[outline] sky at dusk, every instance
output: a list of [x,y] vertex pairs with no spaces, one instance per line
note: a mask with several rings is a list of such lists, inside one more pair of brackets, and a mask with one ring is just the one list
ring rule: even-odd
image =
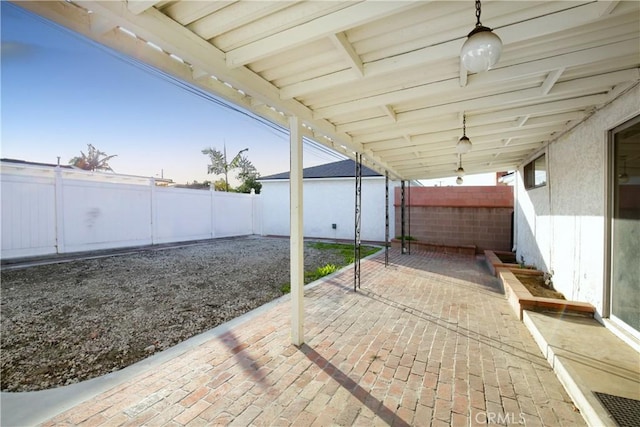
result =
[[[91,144],[109,155],[118,155],[109,162],[116,173],[143,176],[163,176],[179,183],[212,180],[213,176],[207,174],[208,157],[200,153],[203,148],[212,147],[221,151],[226,143],[228,160],[244,148],[250,148],[246,155],[263,176],[289,170],[289,141],[287,131],[279,131],[239,112],[231,110],[186,90],[145,69],[132,64],[112,51],[11,4],[3,1],[1,5],[2,48],[1,53],[1,157],[56,164],[58,155],[63,165]],[[305,167],[332,162],[341,159],[306,145],[303,155]]]
[[[203,148],[212,147],[221,151],[226,143],[228,160],[242,149],[249,148],[246,155],[262,176],[289,170],[289,132],[274,125],[268,126],[245,111],[241,112],[221,105],[210,95],[200,96],[150,70],[148,66],[138,64],[109,49],[12,4],[1,1],[1,74],[0,157],[55,164],[59,155],[61,164],[67,164],[90,144],[109,155],[118,155],[109,162],[115,173],[172,179],[177,183],[220,179],[207,173],[208,157],[200,153]],[[344,159],[335,152],[306,143],[303,155],[305,168]],[[465,185],[493,185],[495,177],[491,174],[465,178]],[[426,185],[455,185],[455,177],[422,182]],[[231,179],[232,186],[239,183]]]

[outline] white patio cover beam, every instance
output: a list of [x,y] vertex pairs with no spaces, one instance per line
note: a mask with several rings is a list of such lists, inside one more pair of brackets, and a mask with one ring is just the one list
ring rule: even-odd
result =
[[218,0],[214,2],[196,1],[183,2],[185,1],[176,2],[168,6],[164,10],[167,15],[177,22],[187,25],[201,18],[200,17],[215,13],[215,12],[228,6],[236,2],[237,0],[224,1],[222,0]]
[[[517,43],[526,40],[534,33],[538,37],[574,28],[597,19],[610,5],[599,2],[579,5],[582,14],[578,15],[570,9],[556,12],[525,20],[517,24],[496,30],[505,45]],[[433,63],[443,59],[452,57],[452,52],[459,52],[465,40],[464,36],[457,39],[448,41],[400,55],[364,64],[364,78],[377,77],[395,73],[402,69]],[[333,87],[355,81],[359,78],[349,70],[344,70],[328,75],[319,77],[288,86],[281,89],[281,96],[285,99],[298,97],[319,91],[326,91]],[[465,79],[461,74],[455,83],[463,88],[467,83],[461,84]]]
[[[470,125],[478,125],[490,123],[497,120],[506,120],[515,118],[522,115],[543,115],[583,108],[589,106],[606,102],[607,96],[603,94],[585,96],[552,102],[529,105],[476,115],[466,119]],[[419,110],[396,114],[397,125],[389,125],[389,117],[383,117],[358,121],[336,126],[337,132],[351,133],[365,130],[370,134],[381,130],[392,129],[404,130],[404,127],[416,122],[425,121]],[[433,117],[428,121],[434,123],[423,128],[425,132],[439,130],[437,123],[442,120],[449,120],[452,113],[438,117]]]
[[364,75],[363,64],[357,53],[356,53],[344,32],[330,35],[330,38],[340,53],[345,59],[348,65],[355,71],[356,75],[361,77]]
[[553,72],[569,66],[578,66],[594,60],[602,61],[613,60],[619,56],[625,49],[634,48],[638,45],[637,40],[628,40],[621,42],[615,43],[602,47],[587,49],[580,52],[567,54],[534,62],[493,70],[489,73],[472,75],[468,79],[468,86],[460,87],[458,79],[452,79],[430,83],[417,87],[413,87],[368,97],[364,99],[355,99],[315,110],[314,114],[315,118],[325,118],[335,115],[353,113],[366,108],[372,108],[384,105],[405,102],[426,97],[446,96],[450,98],[463,97],[471,90],[481,90],[495,83],[522,79],[526,76],[538,75]]
[[394,13],[417,6],[410,2],[380,2],[371,0],[355,4],[349,7],[313,20],[305,24],[297,26],[230,51],[226,56],[228,67],[238,67],[263,58],[301,45],[305,43],[339,33],[352,27],[364,24]]
[[137,15],[156,5],[156,4],[161,2],[158,0],[127,0],[127,7],[129,11]]

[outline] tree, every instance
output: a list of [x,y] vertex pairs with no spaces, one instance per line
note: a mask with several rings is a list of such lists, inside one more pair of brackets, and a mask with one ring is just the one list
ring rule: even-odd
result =
[[249,149],[244,149],[238,152],[234,158],[227,163],[226,150],[225,146],[223,153],[213,148],[202,149],[202,153],[209,156],[211,162],[208,166],[208,174],[224,174],[224,180],[215,181],[214,186],[217,191],[229,191],[228,175],[229,171],[236,169],[238,170],[236,177],[242,184],[235,190],[244,193],[250,193],[252,187],[258,195],[262,186],[257,180],[260,176],[259,172],[248,158],[242,154]]
[[237,168],[240,170],[236,176],[237,179],[243,182],[247,181],[249,179],[254,178],[258,178],[260,175],[254,165],[245,157],[241,156],[237,163]]
[[256,192],[254,193],[259,195],[262,187],[261,183],[257,181],[257,177],[250,177],[241,184],[236,190],[240,193],[250,193],[252,189]]
[[207,180],[201,183],[200,183],[196,180],[195,180],[191,183],[188,182],[184,185],[176,185],[177,188],[185,188],[194,189],[209,190],[210,188],[211,182]]
[[81,156],[73,157],[68,163],[83,170],[96,171],[114,171],[109,165],[108,162],[118,155],[111,155],[109,156],[104,152],[97,149],[91,144],[87,144],[88,148],[87,154],[81,151]]
[[202,153],[209,156],[211,162],[208,166],[208,174],[216,174],[214,175],[224,174],[224,179],[226,191],[229,191],[228,176],[228,172],[239,167],[243,152],[248,151],[248,148],[239,151],[233,159],[229,162],[227,162],[226,149],[225,145],[223,153],[211,147],[202,150]]
[[224,179],[219,179],[213,183],[214,185],[214,190],[217,191],[224,191],[228,192],[229,190],[228,182],[227,184]]
[[259,194],[262,186],[263,185],[256,180],[261,176],[253,164],[245,157],[241,157],[238,163],[238,169],[240,170],[237,175],[236,178],[242,182],[242,183],[236,190],[241,193],[250,193],[253,188],[256,194]]

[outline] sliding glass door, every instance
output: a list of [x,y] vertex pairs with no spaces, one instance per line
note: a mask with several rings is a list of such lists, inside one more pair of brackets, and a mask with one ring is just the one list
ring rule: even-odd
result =
[[611,205],[611,254],[610,305],[611,318],[623,326],[636,336],[640,336],[640,115],[612,131],[612,170]]

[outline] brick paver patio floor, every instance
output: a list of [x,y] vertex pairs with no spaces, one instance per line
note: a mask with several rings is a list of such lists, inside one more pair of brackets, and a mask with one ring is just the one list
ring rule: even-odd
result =
[[384,267],[384,254],[362,261],[362,287],[353,293],[353,270],[345,271],[305,292],[305,344],[300,349],[289,344],[290,303],[288,299],[191,351],[65,412],[43,425],[148,425],[247,425],[318,426],[341,425],[459,426],[491,424],[562,425],[584,425],[583,420],[535,344],[533,338],[507,305],[498,283],[479,259],[414,251],[410,256],[391,250],[389,267]]

